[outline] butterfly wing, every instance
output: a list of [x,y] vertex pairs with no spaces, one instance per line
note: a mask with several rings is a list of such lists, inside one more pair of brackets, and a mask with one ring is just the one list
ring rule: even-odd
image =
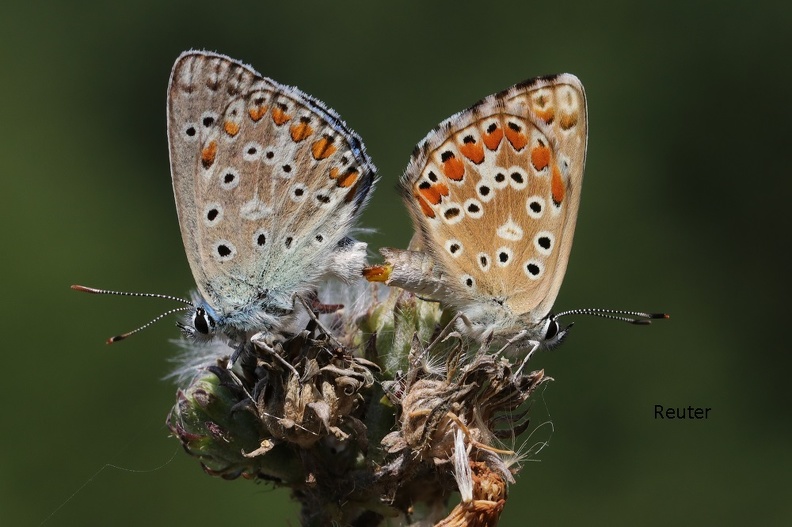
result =
[[[420,240],[420,248],[432,264],[432,275],[444,283],[436,289],[442,293],[440,300],[474,314],[492,304],[527,323],[538,322],[549,312],[560,288],[570,252],[580,197],[587,143],[587,113],[583,87],[574,75],[562,74],[528,81],[486,98],[472,107],[445,120],[417,146],[400,185]],[[395,264],[394,275],[411,277],[421,282],[413,261],[411,274]],[[427,291],[427,284],[422,282],[417,288]],[[411,283],[396,284],[411,289]]]
[[290,294],[308,289],[327,273],[350,274],[350,269],[335,269],[337,252],[348,250],[342,242],[365,203],[375,180],[375,170],[358,136],[349,129],[336,113],[297,89],[284,86],[223,55],[199,51],[182,53],[174,65],[168,90],[168,129],[173,185],[180,226],[188,260],[201,295],[220,313],[230,316],[266,295],[282,309],[290,308]]

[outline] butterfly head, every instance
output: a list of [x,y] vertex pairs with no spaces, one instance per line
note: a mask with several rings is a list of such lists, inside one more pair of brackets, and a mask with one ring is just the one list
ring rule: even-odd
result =
[[178,322],[177,325],[185,337],[198,341],[207,341],[212,339],[218,332],[218,318],[213,309],[205,303],[198,303],[194,309],[190,311],[186,317],[184,322]]
[[653,320],[668,319],[669,315],[662,313],[654,313],[607,309],[587,308],[564,311],[556,314],[550,313],[537,321],[530,312],[515,316],[503,310],[491,309],[487,310],[475,309],[464,312],[457,324],[457,329],[462,333],[481,342],[487,342],[501,346],[501,351],[508,351],[517,355],[530,354],[537,350],[551,350],[561,345],[574,323],[562,324],[561,318],[573,315],[589,315],[637,325],[649,325]]
[[193,292],[191,304],[192,309],[188,310],[186,316],[177,324],[185,337],[200,342],[205,342],[217,337],[227,337],[231,341],[240,342],[245,340],[250,334],[262,331],[275,333],[287,331],[296,315],[294,306],[295,296],[264,289],[257,289],[254,296],[235,303],[212,301],[206,299],[198,292]]
[[521,316],[502,316],[496,319],[491,319],[462,317],[463,321],[458,326],[459,330],[471,337],[482,342],[490,342],[502,347],[502,350],[520,355],[537,349],[550,350],[556,348],[565,340],[573,323],[563,325],[559,320],[559,316],[551,313],[537,321],[534,316],[529,313]]
[[145,324],[131,331],[111,337],[105,341],[109,344],[123,340],[144,329],[156,322],[172,314],[180,312],[188,312],[187,323],[177,323],[186,336],[194,337],[198,335],[204,336],[208,339],[214,335],[217,325],[213,310],[203,302],[192,301],[169,295],[154,293],[144,293],[117,291],[88,287],[80,285],[71,285],[72,290],[93,294],[138,297],[157,298],[180,302],[186,306],[167,310]]
[[574,323],[564,325],[560,322],[560,318],[572,315],[589,315],[639,325],[648,325],[653,320],[670,318],[666,313],[652,313],[606,309],[587,308],[566,311],[555,314],[551,313],[535,324],[528,323],[524,328],[509,339],[508,343],[513,343],[517,351],[532,348],[536,349],[551,350],[559,346],[566,338]]
[[551,313],[541,321],[539,345],[541,349],[551,350],[559,346],[565,339],[574,323],[562,326],[558,319],[557,315]]

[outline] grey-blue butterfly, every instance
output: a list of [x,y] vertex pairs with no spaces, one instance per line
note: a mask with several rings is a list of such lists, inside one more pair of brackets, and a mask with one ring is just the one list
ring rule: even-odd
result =
[[[332,109],[307,94],[264,77],[250,67],[224,55],[203,51],[184,52],[174,64],[168,88],[168,134],[174,195],[185,250],[198,290],[188,308],[189,316],[179,325],[187,337],[203,340],[222,334],[238,345],[257,333],[273,334],[282,330],[292,318],[298,297],[307,299],[326,278],[333,277],[346,281],[359,277],[365,264],[366,245],[347,236],[366,203],[376,182],[376,170],[359,138]],[[93,293],[130,294],[76,286],[72,288]],[[135,331],[109,339],[117,342]]]

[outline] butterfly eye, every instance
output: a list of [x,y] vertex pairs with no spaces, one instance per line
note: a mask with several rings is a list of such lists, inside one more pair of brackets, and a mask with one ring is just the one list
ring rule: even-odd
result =
[[570,328],[574,324],[570,324],[562,328],[559,323],[555,315],[551,315],[546,326],[544,338],[542,342],[542,347],[545,349],[552,349],[558,346],[566,337]]
[[192,319],[194,330],[203,335],[209,335],[215,333],[215,320],[208,314],[204,308],[198,307],[195,312]]
[[545,340],[552,340],[558,333],[560,328],[557,320],[554,319],[549,321],[545,336]]

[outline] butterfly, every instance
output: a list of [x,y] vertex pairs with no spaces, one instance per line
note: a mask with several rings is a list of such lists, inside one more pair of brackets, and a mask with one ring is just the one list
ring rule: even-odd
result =
[[560,289],[570,255],[580,201],[586,155],[588,121],[585,91],[579,79],[569,73],[531,79],[488,97],[443,121],[416,146],[399,186],[416,231],[409,250],[380,249],[386,263],[365,268],[364,275],[368,280],[395,286],[451,307],[459,313],[458,329],[484,343],[499,339],[520,349],[552,348],[562,341],[571,325],[561,328],[558,318],[573,313],[594,314],[641,324],[667,315],[634,312],[592,309],[553,314],[551,310]]
[[[312,96],[263,76],[247,65],[220,54],[203,51],[188,51],[179,56],[173,67],[167,93],[167,118],[172,182],[182,240],[197,289],[193,302],[185,300],[188,315],[180,327],[186,336],[201,340],[223,335],[240,344],[257,332],[273,333],[281,330],[294,314],[296,299],[309,297],[328,276],[350,281],[359,276],[365,263],[366,245],[347,236],[370,196],[376,181],[376,171],[359,137],[341,119],[339,115]],[[125,294],[74,285],[74,289],[95,293]],[[109,339],[116,342],[137,330]],[[166,295],[134,294],[175,299]]]

